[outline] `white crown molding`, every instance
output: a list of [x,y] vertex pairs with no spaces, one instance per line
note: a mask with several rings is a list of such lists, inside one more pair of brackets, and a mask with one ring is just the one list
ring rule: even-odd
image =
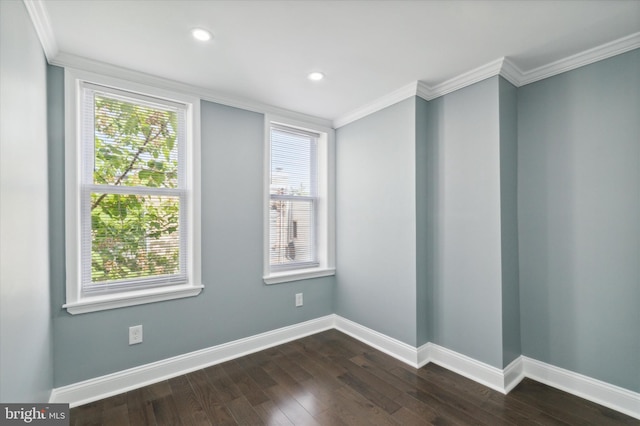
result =
[[329,120],[312,116],[247,99],[225,95],[212,90],[197,86],[187,84],[176,81],[94,60],[69,54],[61,51],[56,57],[48,62],[53,65],[90,72],[168,90],[174,91],[197,97],[203,100],[225,105],[249,111],[265,114],[272,114],[331,128],[333,123]]
[[413,96],[417,96],[429,101],[449,93],[496,75],[502,75],[513,84],[517,86],[519,81],[519,76],[520,70],[511,62],[505,58],[501,58],[496,60],[434,86],[430,86],[422,81],[417,81],[402,87],[387,95],[348,113],[333,121],[334,128],[338,128],[369,115],[403,100]]
[[57,56],[58,52],[58,48],[54,33],[51,25],[49,16],[43,1],[41,0],[23,0],[26,8],[31,19],[39,39],[48,62]]
[[640,48],[640,31],[628,36],[585,51],[531,70],[524,71],[521,79],[520,86],[528,84],[590,64],[635,49]]
[[269,348],[316,333],[330,329],[334,327],[334,314],[323,317],[215,346],[110,374],[96,378],[53,389],[49,403],[68,403],[73,407],[115,395],[197,370]]
[[420,97],[425,100],[429,100],[435,98],[434,93],[432,88],[425,83],[421,81],[418,81],[417,87],[417,91],[416,95]]
[[418,88],[418,81],[406,85],[386,95],[360,107],[344,115],[333,121],[333,127],[338,128],[376,112],[394,104],[416,95]]
[[276,107],[247,99],[229,96],[204,88],[181,83],[68,54],[59,50],[45,5],[43,0],[23,0],[33,23],[48,61],[52,65],[67,66],[93,72],[102,73],[121,78],[130,78],[146,84],[152,84],[198,96],[204,100],[265,114],[276,114],[329,127],[338,128],[413,96],[418,96],[428,101],[496,75],[501,75],[516,87],[524,85],[617,55],[640,47],[640,32],[622,38],[537,68],[524,71],[506,57],[498,59],[433,86],[420,81],[413,82],[350,112],[332,121]]
[[522,81],[523,71],[512,62],[512,61],[505,57],[502,64],[499,74],[516,87],[520,86]]
[[[518,87],[568,71],[629,51],[640,48],[640,32],[614,41],[528,71],[524,71],[508,58],[503,57],[440,83],[432,86],[420,81],[413,83],[384,96],[333,121],[334,127],[337,128],[364,117],[390,105],[411,96],[418,96],[429,101],[496,75],[502,76],[512,84]],[[415,86],[415,93],[411,92]]]
[[452,78],[436,85],[431,88],[432,95],[430,99],[426,100],[431,100],[468,86],[496,75],[500,74],[504,60],[504,57],[491,62]]

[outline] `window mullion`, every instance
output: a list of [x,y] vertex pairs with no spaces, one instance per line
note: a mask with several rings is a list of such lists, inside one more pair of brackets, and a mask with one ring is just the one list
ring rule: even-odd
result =
[[83,188],[93,193],[125,194],[139,195],[176,196],[180,196],[185,193],[185,189],[175,188],[162,188],[138,186],[102,185],[89,184],[87,185],[83,185]]

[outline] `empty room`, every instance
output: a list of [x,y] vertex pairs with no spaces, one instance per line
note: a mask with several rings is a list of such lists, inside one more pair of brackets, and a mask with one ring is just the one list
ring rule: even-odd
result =
[[439,424],[594,425],[640,424],[640,0],[538,1],[418,1],[0,0],[0,424],[151,424],[418,425]]

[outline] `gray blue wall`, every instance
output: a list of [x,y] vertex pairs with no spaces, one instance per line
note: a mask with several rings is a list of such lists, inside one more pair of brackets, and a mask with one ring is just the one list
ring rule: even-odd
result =
[[437,156],[435,174],[434,203],[432,207],[435,217],[435,278],[432,282],[432,302],[433,342],[498,368],[502,368],[502,328],[501,277],[500,166],[499,77],[493,77],[436,99],[429,103],[427,125],[430,130],[432,150]]
[[416,346],[419,347],[431,341],[432,337],[429,317],[431,313],[431,304],[430,282],[432,265],[429,260],[433,252],[435,241],[432,240],[432,229],[430,225],[433,216],[431,206],[435,204],[430,197],[431,177],[430,172],[435,169],[432,159],[429,142],[429,128],[427,124],[428,108],[428,102],[422,98],[416,97],[415,120],[416,131],[415,142],[415,171],[416,191],[415,195],[416,211],[416,317],[417,337]]
[[[197,297],[71,316],[61,307],[64,302],[64,230],[63,131],[64,121],[61,115],[50,127],[50,134],[58,136],[51,140],[49,148],[51,152],[50,177],[55,195],[51,200],[52,221],[52,250],[57,253],[52,259],[52,274],[55,353],[55,383],[57,387],[220,344],[333,313],[333,288],[336,280],[332,277],[267,286],[262,282],[263,165],[264,115],[202,101],[202,145],[201,149],[202,189],[202,273],[205,290]],[[50,66],[51,86],[55,95],[49,105],[49,111],[63,111],[63,69]],[[142,324],[144,328],[144,343],[133,346],[128,346],[128,326]],[[304,307],[294,307],[294,294],[304,293]]]
[[47,157],[47,96],[46,61],[30,18],[23,3],[15,1],[0,1],[0,176],[0,204],[2,208],[0,218],[0,402],[47,402],[53,383],[53,365],[49,277]]
[[416,345],[417,338],[416,323],[416,178],[415,99],[410,98],[340,128],[336,131],[337,231],[337,280],[335,296],[335,312],[339,315],[411,345]]
[[502,323],[503,355],[502,367],[505,367],[521,355],[519,275],[517,188],[518,177],[517,146],[517,88],[501,77],[499,81],[500,159],[500,201],[501,245],[502,255],[501,259],[502,279]]
[[522,347],[524,355],[635,391],[640,391],[640,208],[640,50],[636,50],[522,87],[518,91],[518,194]]

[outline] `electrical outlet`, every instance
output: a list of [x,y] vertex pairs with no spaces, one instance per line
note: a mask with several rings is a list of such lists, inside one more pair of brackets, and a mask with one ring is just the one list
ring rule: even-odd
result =
[[295,296],[295,306],[298,307],[303,306],[303,293],[297,293]]
[[139,325],[135,326],[129,327],[129,345],[132,345],[142,343],[143,339],[143,329],[142,325]]

